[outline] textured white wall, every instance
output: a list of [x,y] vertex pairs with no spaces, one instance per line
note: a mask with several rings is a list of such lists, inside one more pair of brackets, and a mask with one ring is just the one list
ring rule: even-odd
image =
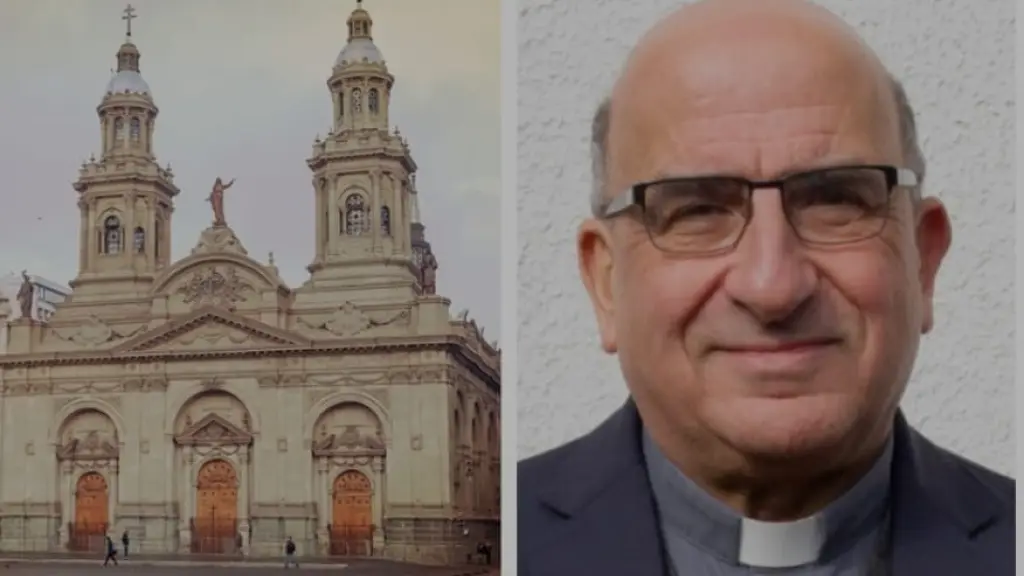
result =
[[[856,26],[897,76],[903,79],[916,110],[929,169],[929,191],[946,201],[954,221],[954,246],[942,270],[938,291],[936,330],[926,338],[904,406],[910,420],[939,443],[1006,473],[1014,471],[1014,155],[1015,144],[1014,3],[1010,0],[831,0],[822,3]],[[518,436],[520,456],[530,455],[588,431],[624,400],[625,392],[616,360],[600,352],[591,308],[577,276],[573,242],[576,225],[586,213],[589,184],[589,121],[595,107],[610,88],[631,46],[660,16],[680,5],[680,0],[519,0],[518,51],[518,234],[520,253],[518,276]]]

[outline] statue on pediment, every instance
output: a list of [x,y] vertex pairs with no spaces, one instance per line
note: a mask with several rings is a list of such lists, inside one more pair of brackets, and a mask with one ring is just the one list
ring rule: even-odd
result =
[[438,268],[438,263],[436,258],[431,251],[427,250],[423,255],[421,267],[421,285],[424,294],[431,295],[436,294],[436,272]]
[[34,285],[26,270],[22,270],[21,275],[23,279],[16,296],[20,306],[21,317],[25,319],[32,318],[32,312],[34,292]]
[[213,227],[226,227],[227,225],[224,213],[224,193],[232,186],[235,181],[234,179],[225,184],[220,177],[217,177],[207,201],[211,203],[214,216]]

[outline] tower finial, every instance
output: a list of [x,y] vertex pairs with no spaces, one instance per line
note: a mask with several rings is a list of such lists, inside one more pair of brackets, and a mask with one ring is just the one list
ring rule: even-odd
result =
[[128,4],[123,12],[122,20],[126,20],[126,37],[130,39],[132,35],[131,30],[131,21],[138,16],[135,13],[135,8],[130,4]]

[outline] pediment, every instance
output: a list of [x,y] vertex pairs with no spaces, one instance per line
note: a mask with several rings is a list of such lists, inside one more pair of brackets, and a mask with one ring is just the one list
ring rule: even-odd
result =
[[252,435],[247,431],[242,429],[215,413],[211,413],[189,426],[174,438],[175,442],[180,445],[249,445],[252,441]]
[[146,352],[216,351],[220,350],[304,347],[310,345],[310,340],[300,335],[265,324],[224,310],[207,308],[199,310],[124,342],[113,351],[117,353]]

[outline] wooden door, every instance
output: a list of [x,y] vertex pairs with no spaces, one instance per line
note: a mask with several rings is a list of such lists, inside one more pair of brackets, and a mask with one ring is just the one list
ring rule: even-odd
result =
[[372,503],[373,491],[369,479],[363,474],[355,470],[348,470],[338,476],[333,485],[333,502],[331,536],[331,553],[338,555],[372,555],[372,540],[373,532]]
[[98,551],[103,549],[105,536],[109,522],[109,495],[107,483],[104,477],[98,472],[89,472],[82,475],[76,483],[74,520],[71,525],[69,533],[69,545],[73,550],[88,551]]
[[234,553],[237,538],[236,529],[238,498],[238,478],[234,468],[229,462],[222,460],[211,460],[203,465],[198,474],[192,551],[199,553]]

